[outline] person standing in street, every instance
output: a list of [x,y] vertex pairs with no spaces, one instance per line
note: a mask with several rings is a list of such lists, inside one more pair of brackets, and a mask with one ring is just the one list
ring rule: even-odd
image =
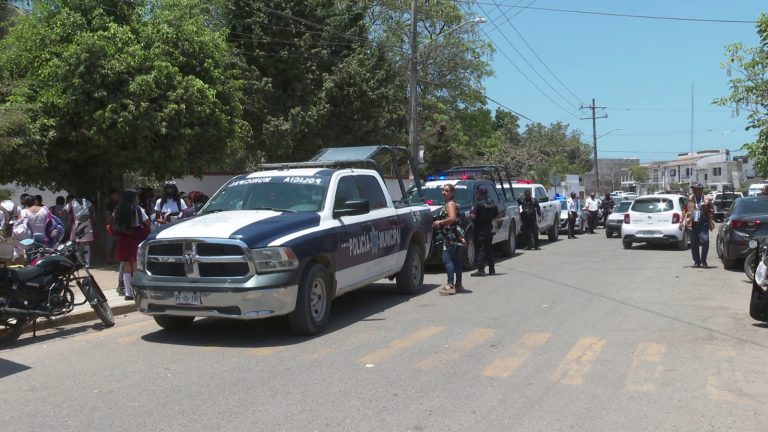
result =
[[118,204],[120,200],[120,193],[118,189],[114,188],[110,190],[110,195],[108,201],[104,204],[105,218],[108,229],[107,227],[106,245],[107,249],[107,264],[112,265],[117,261],[119,263],[118,276],[118,285],[116,289],[119,295],[124,295],[125,291],[123,278],[124,270],[124,264],[117,259],[116,256],[118,240],[118,236],[111,229],[114,223],[113,216]]
[[690,230],[690,243],[692,256],[695,267],[699,267],[708,268],[707,259],[709,244],[709,232],[714,229],[714,209],[711,200],[703,194],[703,185],[696,183],[691,186],[693,194],[689,196],[685,214],[684,222],[681,222],[680,229]]
[[499,211],[497,205],[492,201],[488,199],[488,193],[485,187],[479,186],[476,191],[475,204],[470,213],[470,218],[473,222],[473,229],[474,243],[477,249],[476,262],[477,270],[469,275],[475,277],[487,276],[484,269],[488,265],[488,275],[495,275],[495,264],[492,247],[493,233],[493,222],[499,215]]
[[532,250],[530,249],[541,250],[538,246],[538,235],[539,233],[537,221],[541,216],[541,209],[539,203],[531,197],[531,189],[526,189],[522,197],[517,200],[520,208],[523,236],[526,241],[526,250]]
[[578,213],[579,209],[578,197],[575,192],[571,192],[569,197],[566,202],[567,206],[568,214],[568,239],[576,239],[575,232],[575,226]]
[[458,225],[459,221],[458,206],[454,200],[455,192],[455,188],[453,184],[444,184],[442,191],[442,195],[445,203],[432,224],[437,242],[435,242],[443,247],[442,259],[446,269],[447,277],[447,283],[440,288],[438,292],[441,295],[452,295],[463,290],[462,281],[462,255],[461,248],[464,242],[463,234]]
[[131,279],[136,263],[138,245],[149,235],[149,218],[139,203],[137,190],[127,189],[122,193],[121,198],[113,214],[113,232],[118,236],[117,258],[123,265],[124,270],[123,277],[125,300],[133,300],[133,292],[131,284]]
[[598,202],[595,198],[595,194],[593,191],[585,201],[584,205],[588,213],[588,233],[593,234],[597,224],[598,207]]
[[606,193],[604,198],[600,204],[600,208],[602,209],[602,220],[604,228],[607,224],[607,220],[609,216],[612,212],[615,204],[610,194],[611,193]]

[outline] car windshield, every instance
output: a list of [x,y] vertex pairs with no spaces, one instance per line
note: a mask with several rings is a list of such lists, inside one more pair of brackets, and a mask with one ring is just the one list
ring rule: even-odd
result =
[[531,191],[533,189],[530,187],[518,187],[512,186],[512,190],[513,196],[516,199],[522,199],[525,191],[527,190]]
[[[425,199],[425,203],[429,205],[440,205],[444,203],[442,195],[443,184],[427,184],[422,187],[422,191]],[[467,186],[463,185],[456,185],[454,198],[458,206],[471,204],[471,193]],[[408,192],[408,202],[418,202],[416,189],[413,186]]]
[[614,212],[619,213],[626,213],[629,209],[633,202],[629,201],[622,201],[615,205]]
[[674,206],[672,200],[665,198],[643,198],[635,200],[631,208],[633,211],[643,213],[655,213],[673,210]]
[[322,208],[326,193],[329,178],[316,176],[276,176],[272,177],[238,178],[231,181],[212,197],[202,210],[201,214],[235,210],[253,210],[268,209],[278,211],[305,212],[317,212]]
[[743,198],[736,201],[736,207],[738,208],[734,209],[734,213],[742,215],[761,214],[768,214],[768,199],[763,198],[753,199],[747,199]]

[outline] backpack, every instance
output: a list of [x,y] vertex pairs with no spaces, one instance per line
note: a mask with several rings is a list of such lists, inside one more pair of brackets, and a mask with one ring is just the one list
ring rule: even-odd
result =
[[74,221],[78,221],[81,216],[89,214],[90,212],[91,203],[87,199],[83,198],[75,198],[70,202],[72,212],[74,217]]
[[61,219],[49,212],[46,222],[45,228],[46,246],[49,247],[53,247],[59,243],[63,238],[65,233],[65,229]]
[[[3,201],[0,205],[0,236],[8,238],[12,237],[13,224],[13,220],[14,216],[18,214],[19,211],[17,205],[11,201]],[[10,204],[11,209],[9,209],[7,204]]]

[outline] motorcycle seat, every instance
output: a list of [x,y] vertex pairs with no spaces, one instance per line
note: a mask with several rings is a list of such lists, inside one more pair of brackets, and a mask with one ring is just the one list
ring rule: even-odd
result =
[[9,276],[12,281],[21,282],[25,282],[33,279],[43,274],[45,271],[43,268],[35,266],[28,266],[23,268],[15,269],[8,269]]

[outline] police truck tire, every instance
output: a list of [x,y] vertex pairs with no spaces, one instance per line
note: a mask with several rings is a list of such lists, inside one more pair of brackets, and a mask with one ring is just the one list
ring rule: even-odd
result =
[[548,240],[551,242],[557,241],[559,237],[559,219],[556,217],[553,222],[553,224],[550,228],[548,232]]
[[396,276],[397,289],[401,294],[412,295],[417,294],[422,290],[424,275],[424,258],[419,247],[415,244],[411,244],[408,249],[405,261],[401,269]]
[[319,264],[312,264],[304,271],[299,285],[295,309],[289,316],[290,327],[296,332],[311,335],[320,333],[328,323],[332,301],[331,296],[332,289],[329,275],[325,267]]
[[508,236],[507,240],[503,243],[502,248],[502,252],[504,256],[509,257],[514,257],[516,250],[517,239],[515,234],[516,226],[514,222],[512,222],[509,229]]
[[463,270],[469,270],[475,267],[476,250],[476,245],[474,244],[473,233],[471,230],[467,230],[465,237],[465,244],[463,248],[462,257],[462,262]]
[[626,249],[631,249],[632,246],[632,242],[628,240],[622,240],[623,248]]
[[195,317],[191,316],[179,316],[159,315],[153,316],[153,317],[157,324],[164,329],[170,331],[174,331],[184,329],[190,326],[194,320]]

